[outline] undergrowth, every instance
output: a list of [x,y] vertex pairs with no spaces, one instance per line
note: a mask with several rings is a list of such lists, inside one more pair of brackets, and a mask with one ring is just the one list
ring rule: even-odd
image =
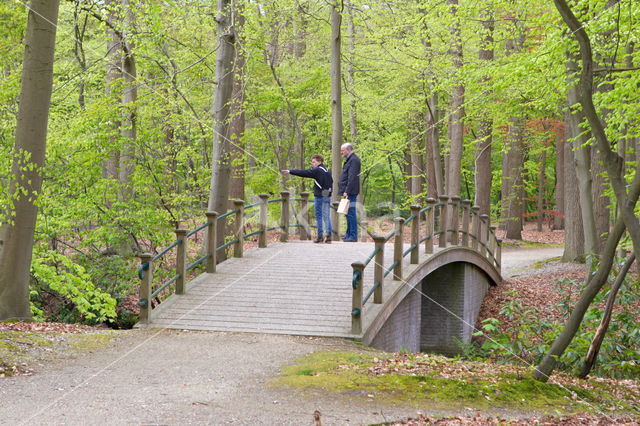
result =
[[[527,362],[531,365],[537,364],[548,350],[550,346],[561,331],[574,306],[576,294],[580,293],[585,284],[571,280],[563,279],[555,284],[555,290],[561,297],[559,302],[553,307],[559,315],[555,317],[549,316],[528,305],[515,290],[509,290],[510,294],[509,301],[503,305],[500,314],[509,321],[502,322],[496,318],[486,318],[481,325],[482,330],[475,334],[478,343],[462,345],[463,357],[467,359]],[[616,304],[608,330],[599,352],[597,361],[591,373],[596,376],[620,378],[640,378],[640,319],[637,314],[640,303],[640,279],[629,279],[617,295]],[[581,327],[569,346],[558,360],[557,369],[575,374],[581,367],[594,335],[603,315],[602,307],[610,291],[608,286],[600,292],[585,314]]]

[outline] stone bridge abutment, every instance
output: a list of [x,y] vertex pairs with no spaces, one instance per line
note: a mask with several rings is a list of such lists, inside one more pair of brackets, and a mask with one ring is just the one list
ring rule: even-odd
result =
[[365,335],[363,340],[366,344],[382,350],[395,352],[400,351],[441,353],[447,355],[454,355],[461,352],[461,343],[470,343],[479,311],[486,293],[490,286],[498,283],[500,278],[489,264],[477,255],[472,262],[455,259],[466,255],[458,249],[437,255],[434,261],[415,271],[406,282],[404,291],[399,289],[379,317],[382,322],[379,328],[374,323]]

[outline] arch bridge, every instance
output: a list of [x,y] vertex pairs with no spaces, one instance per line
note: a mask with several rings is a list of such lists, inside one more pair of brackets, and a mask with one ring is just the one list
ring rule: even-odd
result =
[[[191,231],[176,229],[176,241],[154,256],[148,253],[141,255],[140,278],[140,327],[147,327],[345,337],[360,340],[366,345],[386,350],[428,351],[450,354],[459,352],[460,342],[469,342],[484,295],[489,287],[500,283],[501,241],[495,237],[495,227],[490,225],[488,216],[478,214],[478,207],[458,197],[441,196],[438,201],[428,198],[426,206],[412,206],[409,218],[395,218],[395,228],[386,236],[365,236],[357,243],[312,244],[307,192],[294,199],[286,191],[276,200],[263,193],[259,202],[246,206],[243,201],[234,201],[235,209],[221,215],[208,211],[206,223]],[[216,247],[216,228],[233,230],[224,245]],[[290,230],[297,230],[301,241],[289,241]],[[217,257],[227,252],[233,255],[220,264]],[[334,226],[334,241],[340,233],[338,226]],[[246,251],[247,240],[257,246]],[[278,239],[267,245],[269,237]]]

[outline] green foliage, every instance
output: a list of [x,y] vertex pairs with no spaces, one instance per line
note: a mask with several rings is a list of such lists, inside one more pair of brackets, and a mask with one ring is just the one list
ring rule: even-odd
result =
[[[215,85],[216,5],[211,2],[134,2],[135,25],[127,27],[121,15],[112,21],[117,31],[126,33],[135,50],[138,98],[134,106],[137,136],[133,141],[122,135],[124,80],[106,82],[106,24],[92,14],[105,18],[101,3],[61,2],[43,188],[40,197],[33,268],[51,273],[60,260],[50,255],[51,250],[84,270],[83,280],[118,299],[135,292],[135,254],[142,251],[155,252],[172,241],[175,223],[201,223],[208,196],[213,134],[210,108]],[[493,175],[491,195],[494,217],[500,206],[501,165],[508,127],[514,117],[527,123],[525,137],[528,150],[524,186],[527,198],[536,194],[541,152],[547,152],[547,201],[553,196],[554,137],[534,123],[561,119],[567,86],[564,64],[567,50],[576,47],[558,24],[559,18],[548,2],[491,1],[495,21],[493,62],[477,58],[485,30],[480,21],[487,8],[486,2],[461,2],[458,8],[464,57],[463,70],[455,71],[450,53],[454,18],[447,3],[433,0],[382,2],[352,0],[355,34],[352,39],[346,29],[350,11],[343,10],[343,140],[354,143],[363,161],[364,202],[369,215],[378,216],[404,211],[411,201],[406,188],[407,153],[411,147],[424,152],[426,99],[435,95],[439,117],[437,128],[443,154],[449,151],[447,139],[452,85],[462,83],[465,87],[465,148],[462,165],[463,197],[473,198],[478,123],[485,118],[493,120]],[[289,189],[300,181],[282,179],[279,169],[305,167],[312,152],[322,154],[331,165],[330,40],[329,9],[326,1],[266,0],[258,6],[245,4],[242,12],[245,22],[237,42],[245,62],[237,82],[244,88],[245,134],[234,143],[245,151],[235,162],[244,166],[246,197]],[[26,9],[6,2],[0,5],[0,160],[0,223],[10,218],[13,198],[8,185],[19,95]],[[604,58],[618,51],[614,67],[640,63],[639,6],[631,1],[608,9],[603,2],[584,2],[575,5],[593,38],[595,55]],[[613,87],[596,95],[598,109],[607,111],[607,134],[618,147],[628,138],[640,135],[637,119],[640,76],[633,70],[596,74],[598,87]],[[134,171],[125,183],[108,167],[124,152],[132,153]],[[524,33],[524,47],[516,52],[507,48],[507,42]],[[358,134],[352,138],[349,124],[353,112]],[[64,266],[67,275],[76,267]],[[523,320],[534,314],[522,311]]]
[[[36,313],[37,319],[60,320],[70,322],[81,322],[89,324],[94,324],[116,319],[116,300],[108,294],[95,287],[90,278],[83,267],[73,262],[70,258],[54,251],[40,252],[32,263],[32,272],[33,282],[31,294],[32,298],[32,312]],[[56,316],[52,318],[39,307],[47,296],[63,299],[57,307],[59,311],[52,314]]]
[[[572,281],[561,280],[555,288],[563,297],[555,307],[561,315],[558,322],[549,319],[525,304],[514,290],[509,291],[509,300],[502,308],[500,312],[508,321],[504,324],[495,318],[486,318],[482,324],[482,330],[474,334],[484,340],[480,346],[465,347],[465,357],[472,359],[493,358],[506,361],[525,362],[531,365],[537,364],[548,350],[551,343],[560,332],[573,307],[572,296],[580,288],[580,284]],[[607,334],[600,349],[597,362],[591,374],[603,376],[623,378],[630,377],[636,378],[640,375],[640,320],[637,316],[637,307],[640,300],[640,281],[634,280],[621,289]],[[574,372],[579,370],[603,315],[602,306],[608,295],[608,291],[601,291],[590,308],[586,312],[581,328],[563,355],[558,360],[558,369]]]

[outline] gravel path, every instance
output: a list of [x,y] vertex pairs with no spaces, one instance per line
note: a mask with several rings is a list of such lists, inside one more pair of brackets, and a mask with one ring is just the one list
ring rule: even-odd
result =
[[[534,269],[526,269],[532,265],[543,260],[561,257],[564,249],[561,247],[555,247],[532,249],[527,249],[515,247],[506,247],[502,253],[502,275],[504,279],[525,275],[546,273],[548,268],[544,266]],[[553,271],[558,271],[559,268],[576,269],[575,264],[562,264],[555,263],[553,266]]]
[[[323,424],[357,424],[378,423],[415,415],[417,410],[411,407],[382,405],[360,393],[330,394],[319,391],[302,392],[270,386],[269,381],[286,365],[305,354],[320,350],[367,350],[346,340],[292,336],[233,333],[159,330],[132,330],[120,332],[110,347],[71,357],[63,354],[58,361],[38,368],[33,376],[19,376],[0,379],[0,424],[12,425],[25,424],[225,424],[314,425],[314,411],[319,410]],[[512,276],[537,261],[561,255],[562,249],[507,249],[503,254],[503,271],[506,277]],[[450,414],[423,407],[421,411],[436,416]]]

